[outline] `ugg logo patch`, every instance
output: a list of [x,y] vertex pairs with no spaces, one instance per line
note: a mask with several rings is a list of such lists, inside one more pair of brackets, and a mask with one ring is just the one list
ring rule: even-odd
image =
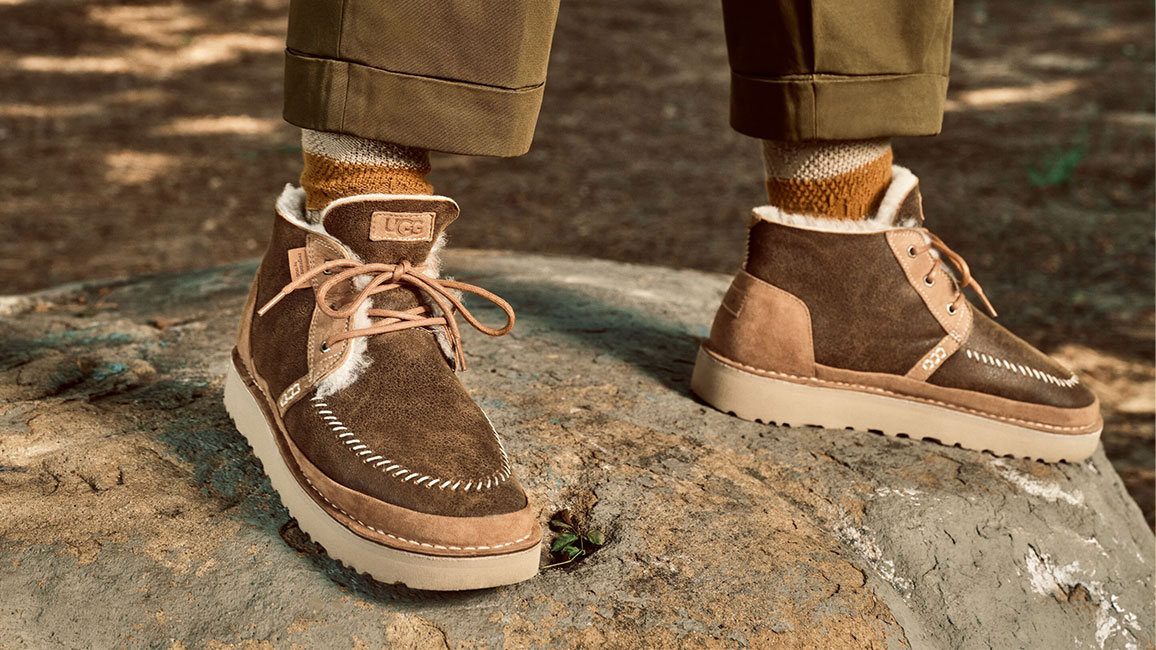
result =
[[432,212],[420,213],[404,213],[379,211],[372,214],[369,237],[370,241],[432,241],[436,214]]

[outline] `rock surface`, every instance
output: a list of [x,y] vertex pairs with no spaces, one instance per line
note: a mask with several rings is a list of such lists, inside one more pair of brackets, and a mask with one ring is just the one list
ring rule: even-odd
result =
[[[719,275],[562,258],[459,252],[448,259],[453,274],[498,292],[518,308],[518,327],[501,340],[466,332],[470,369],[462,378],[503,432],[519,473],[544,520],[563,506],[608,535],[608,545],[590,557],[517,586],[464,594],[422,593],[376,583],[335,564],[297,532],[220,404],[221,378],[253,265],[70,287],[0,301],[0,648],[570,647],[943,648],[1152,648],[1154,539],[1102,452],[1086,463],[1052,466],[856,432],[772,428],[722,415],[691,398],[687,385],[695,351],[728,279]],[[482,319],[499,316],[484,305],[473,303]]]

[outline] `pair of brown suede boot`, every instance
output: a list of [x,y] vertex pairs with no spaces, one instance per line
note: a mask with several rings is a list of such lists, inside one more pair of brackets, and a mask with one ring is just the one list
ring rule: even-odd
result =
[[[499,435],[455,375],[464,368],[458,317],[489,335],[502,335],[513,325],[514,313],[506,302],[479,287],[438,277],[437,252],[443,233],[459,212],[453,200],[436,196],[368,195],[337,200],[313,223],[306,216],[303,192],[288,187],[278,202],[271,241],[248,298],[225,390],[226,406],[301,528],[338,560],[381,581],[423,589],[456,590],[489,587],[528,579],[538,572],[541,526],[512,470]],[[1075,375],[993,322],[962,296],[969,285],[987,302],[962,259],[925,228],[916,178],[897,166],[879,211],[869,221],[841,222],[789,214],[767,205],[754,211],[746,260],[723,299],[711,331],[700,350],[690,387],[706,402],[742,418],[774,423],[873,430],[1048,461],[1085,459],[1095,451],[1102,426],[1097,399]],[[504,327],[494,330],[477,321],[460,301],[464,291],[495,302],[508,316]]]

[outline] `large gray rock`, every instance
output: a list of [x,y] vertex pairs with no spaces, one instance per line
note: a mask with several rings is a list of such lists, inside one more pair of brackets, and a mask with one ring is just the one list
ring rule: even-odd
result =
[[[0,644],[1,648],[394,647],[547,647],[1148,648],[1153,646],[1153,537],[1102,452],[1086,463],[1052,466],[856,432],[774,428],[727,417],[694,400],[687,387],[693,356],[727,280],[723,276],[562,258],[457,252],[449,261],[454,274],[495,290],[518,307],[518,327],[501,340],[466,332],[471,369],[462,377],[504,433],[524,484],[544,517],[565,506],[608,534],[607,547],[572,567],[548,570],[529,583],[485,592],[433,595],[377,584],[330,561],[296,531],[220,404],[221,379],[252,264],[188,274],[79,286],[0,300],[0,574]],[[495,321],[499,315],[478,304],[477,311]]]

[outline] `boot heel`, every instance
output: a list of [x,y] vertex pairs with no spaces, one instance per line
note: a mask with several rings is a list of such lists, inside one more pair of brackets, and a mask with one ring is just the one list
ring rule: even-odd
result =
[[817,412],[806,387],[788,382],[744,372],[717,359],[704,349],[700,348],[691,380],[691,390],[707,403],[720,411],[733,414],[742,419],[788,426],[792,425],[801,426],[813,423],[805,422],[808,412],[812,416]]

